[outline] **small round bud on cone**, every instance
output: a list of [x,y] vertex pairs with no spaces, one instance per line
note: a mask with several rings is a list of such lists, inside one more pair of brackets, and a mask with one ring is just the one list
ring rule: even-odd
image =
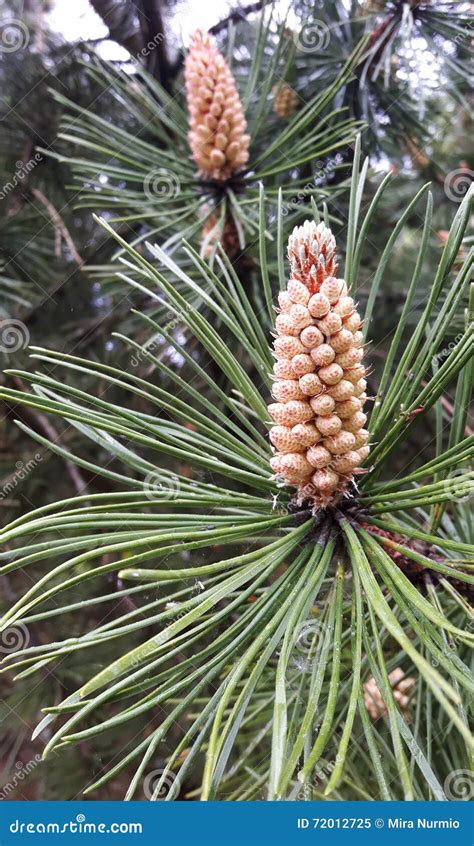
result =
[[323,343],[324,337],[321,331],[315,326],[308,326],[301,332],[300,339],[306,348],[306,351],[314,349],[317,346]]
[[350,297],[341,297],[334,306],[334,311],[338,314],[343,318],[350,316],[354,312],[355,308],[354,300]]
[[311,408],[308,403],[296,400],[291,400],[286,403],[273,403],[268,406],[269,413],[278,424],[290,427],[298,423],[306,422],[312,418],[313,414]]
[[308,307],[311,315],[315,318],[321,318],[325,316],[329,312],[330,308],[330,304],[329,300],[325,295],[320,293],[315,293],[310,299],[308,303]]
[[302,304],[294,304],[291,308],[289,313],[292,319],[294,324],[299,331],[309,326],[312,322],[312,318],[306,306]]
[[330,344],[324,343],[326,344],[322,344],[311,351],[311,357],[314,363],[320,367],[326,367],[334,361],[335,357],[335,353],[333,349]]
[[356,332],[362,324],[361,318],[358,312],[354,312],[344,319],[344,327],[348,329],[352,332]]
[[322,496],[331,497],[337,489],[339,484],[339,475],[330,469],[324,469],[316,472],[312,477],[313,483],[318,490],[321,491]]
[[278,357],[290,359],[299,354],[307,352],[307,348],[302,344],[300,339],[296,337],[286,336],[275,338],[274,347],[275,352]]
[[318,321],[317,325],[320,330],[325,336],[329,336],[333,335],[339,331],[342,327],[342,320],[339,314],[336,313],[331,309],[325,317]]
[[363,339],[359,329],[361,321],[344,280],[336,277],[337,269],[336,247],[333,235],[326,225],[307,221],[300,227],[296,227],[289,238],[288,249],[291,277],[286,290],[279,295],[280,312],[276,319],[276,333],[273,350],[277,360],[274,368],[275,380],[272,391],[278,402],[269,405],[269,412],[276,424],[270,431],[270,440],[276,452],[271,461],[272,470],[286,483],[297,487],[297,502],[311,501],[314,510],[337,503],[369,454],[369,433],[363,428],[367,419],[362,409],[366,394]]
[[354,387],[359,384],[360,380],[366,381],[364,379],[365,373],[365,369],[363,365],[356,365],[356,367],[345,370],[345,378],[353,383]]
[[328,277],[321,283],[321,293],[327,297],[331,305],[335,305],[343,295],[343,292],[346,288],[344,280],[333,277]]
[[336,412],[341,419],[348,418],[352,417],[356,412],[360,411],[362,404],[359,399],[353,397],[350,399],[336,404]]
[[316,416],[322,416],[330,414],[335,408],[336,404],[334,399],[327,393],[324,393],[319,396],[314,397],[310,402],[312,408]]
[[307,423],[305,424],[298,424],[293,427],[291,431],[294,438],[304,447],[308,447],[317,443],[321,440],[321,435],[313,423]]
[[346,352],[344,353],[337,354],[335,358],[336,363],[340,364],[343,368],[348,369],[355,366],[362,360],[363,356],[363,350],[352,347]]
[[295,325],[294,321],[290,313],[282,313],[277,315],[275,324],[277,332],[282,335],[290,335],[295,336],[299,334],[299,330]]
[[365,379],[361,377],[354,385],[354,396],[359,397],[363,394],[365,393],[367,387],[367,383]]
[[340,474],[345,475],[352,473],[353,470],[359,466],[360,462],[360,457],[358,451],[349,451],[343,455],[333,459],[332,468]]
[[281,291],[278,296],[278,302],[281,313],[289,313],[290,310],[293,303],[287,291]]
[[185,61],[184,75],[185,79],[190,128],[189,141],[193,158],[200,172],[205,178],[226,181],[247,163],[250,137],[246,132],[247,127],[242,105],[233,75],[224,57],[218,50],[210,36],[198,29],[191,37],[189,51]]
[[356,447],[356,438],[353,433],[350,433],[346,431],[341,431],[339,434],[333,437],[324,439],[323,445],[334,455],[341,455],[346,453]]
[[321,469],[330,464],[332,457],[331,453],[322,446],[316,445],[309,448],[306,454],[307,459],[312,466],[317,469]]
[[277,380],[274,384],[272,390],[272,394],[277,401],[285,403],[291,400],[298,400],[303,399],[305,395],[299,386],[298,382],[291,380]]
[[363,428],[365,424],[367,419],[367,415],[359,411],[354,414],[348,418],[344,420],[344,429],[349,432],[356,433],[359,429]]
[[299,379],[299,386],[305,396],[312,397],[319,395],[323,389],[323,385],[316,373],[310,373],[303,376]]
[[337,384],[342,379],[344,372],[340,366],[334,363],[325,367],[321,367],[318,373],[319,377],[326,385],[333,386]]
[[[340,382],[328,389],[328,393],[337,401],[344,401],[349,399],[353,396],[355,392],[353,383],[344,378]],[[348,371],[344,371],[344,375],[346,375]]]
[[292,367],[294,371],[297,376],[303,376],[313,372],[315,369],[315,364],[313,361],[311,356],[306,354],[299,354],[294,357],[291,362]]
[[309,292],[306,286],[301,282],[295,279],[291,279],[288,284],[287,289],[288,294],[293,303],[299,303],[305,305],[307,304],[310,298]]
[[299,452],[303,450],[303,447],[294,436],[290,428],[283,426],[276,426],[271,429],[270,436],[271,443],[275,446],[279,453],[284,453]]
[[297,375],[292,362],[288,359],[280,359],[275,362],[273,369],[274,375],[282,379],[294,379]]
[[370,436],[368,431],[364,429],[359,429],[357,433],[354,434],[355,440],[355,448],[358,449],[361,447],[365,446],[368,442]]
[[292,479],[292,482],[299,482],[306,478],[313,468],[312,467],[304,455],[300,453],[290,453],[283,456],[280,466],[287,477]]
[[354,341],[353,335],[348,329],[343,326],[339,331],[332,335],[331,339],[331,343],[336,353],[341,353],[349,351],[353,345]]
[[316,426],[323,436],[333,436],[340,432],[342,428],[342,421],[337,415],[331,414],[330,415],[318,416],[316,419]]

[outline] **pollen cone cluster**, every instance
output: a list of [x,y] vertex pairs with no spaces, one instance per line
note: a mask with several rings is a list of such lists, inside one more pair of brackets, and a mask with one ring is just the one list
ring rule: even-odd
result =
[[189,140],[193,158],[201,173],[205,178],[225,181],[247,163],[250,137],[246,132],[246,122],[241,101],[236,86],[235,80],[225,59],[217,49],[209,35],[198,29],[191,38],[190,48],[185,63],[185,78],[190,125]]
[[287,119],[294,114],[298,105],[298,94],[291,86],[286,83],[282,83],[273,89],[275,96],[273,108],[274,112],[282,119]]
[[[399,707],[402,711],[406,711],[409,704],[410,693],[416,681],[415,677],[407,677],[401,668],[397,666],[388,676],[389,681],[392,688],[394,698]],[[364,685],[364,699],[365,705],[372,719],[376,720],[388,714],[388,710],[381,693],[373,676]]]
[[331,230],[322,223],[307,220],[303,226],[295,228],[289,239],[288,252],[291,273],[287,289],[279,294],[279,311],[276,321],[274,380],[272,394],[276,401],[268,406],[269,413],[275,424],[270,431],[270,437],[275,453],[270,462],[273,470],[286,484],[296,486],[298,503],[311,502],[314,508],[324,507],[337,502],[369,454],[369,433],[364,427],[367,418],[362,409],[366,398],[366,370],[363,363],[364,354],[360,315],[343,279],[337,278],[336,244]]

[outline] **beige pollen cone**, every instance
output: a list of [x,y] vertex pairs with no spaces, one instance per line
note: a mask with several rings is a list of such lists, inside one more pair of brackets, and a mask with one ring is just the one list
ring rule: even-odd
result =
[[[402,711],[406,711],[408,707],[410,698],[410,693],[416,681],[414,677],[407,677],[401,668],[397,666],[388,676],[389,681],[392,688],[394,698],[399,707]],[[372,719],[375,720],[388,715],[388,708],[382,697],[381,693],[373,676],[364,685],[364,703]]]
[[299,100],[298,94],[291,86],[286,83],[282,83],[273,89],[275,96],[273,108],[274,112],[282,119],[287,119],[293,115],[297,108]]
[[184,71],[190,127],[188,138],[194,160],[202,176],[208,179],[223,181],[227,180],[247,163],[250,137],[246,132],[247,125],[234,77],[223,55],[219,52],[210,36],[198,29],[191,37],[190,48],[186,58]]
[[275,451],[270,463],[273,470],[286,484],[297,487],[298,503],[310,501],[315,509],[337,503],[369,454],[369,433],[364,427],[367,418],[362,408],[366,399],[366,374],[360,316],[343,279],[336,278],[337,266],[335,238],[326,224],[307,220],[302,227],[295,227],[289,239],[288,248],[291,276],[286,290],[279,294],[279,313],[276,319],[274,381],[272,393],[276,401],[267,407],[275,424],[270,431],[270,439]]

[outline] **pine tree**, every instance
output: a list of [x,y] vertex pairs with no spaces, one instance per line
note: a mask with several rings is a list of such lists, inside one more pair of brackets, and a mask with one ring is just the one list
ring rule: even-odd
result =
[[[46,745],[46,761],[35,768],[26,792],[42,781],[45,798],[75,798],[84,788],[95,798],[339,799],[457,798],[453,780],[468,769],[473,744],[467,723],[472,633],[468,602],[472,588],[472,429],[468,408],[472,383],[472,253],[467,229],[472,199],[464,196],[470,169],[460,138],[469,95],[465,67],[467,16],[462,3],[356,4],[325,4],[324,22],[316,8],[294,4],[300,27],[276,20],[272,8],[218,24],[175,57],[163,41],[151,58],[144,56],[138,18],[126,24],[134,61],[125,68],[97,59],[86,44],[73,55],[68,93],[50,77],[62,137],[33,141],[43,162],[27,181],[28,207],[10,219],[40,273],[47,275],[61,226],[60,285],[76,262],[66,240],[77,250],[81,270],[64,286],[73,317],[61,328],[35,301],[20,269],[5,279],[9,318],[22,319],[32,336],[35,373],[22,350],[9,358],[1,397],[11,421],[6,435],[32,473],[6,475],[0,570],[4,590],[0,639],[7,690],[5,771],[11,771],[20,744],[29,760]],[[425,88],[414,101],[404,84],[407,39],[421,36],[447,51],[439,71],[450,84],[451,100]],[[57,173],[73,172],[75,212],[58,201]],[[232,115],[208,108],[221,89],[232,104]],[[49,218],[44,240],[32,215],[35,207]],[[16,712],[35,729],[34,740],[12,720]],[[203,68],[215,68],[204,91],[197,83]],[[376,173],[389,158],[392,173]]]
[[[463,626],[465,589],[470,585],[467,503],[474,486],[466,465],[473,452],[472,436],[464,437],[472,357],[472,318],[468,316],[465,332],[437,365],[440,342],[468,290],[470,259],[451,274],[470,213],[468,198],[456,214],[418,331],[402,346],[404,320],[394,336],[368,425],[372,445],[365,473],[356,486],[311,506],[271,478],[268,440],[269,341],[228,261],[220,278],[188,247],[204,279],[200,294],[215,318],[204,318],[166,278],[175,262],[158,247],[153,251],[163,273],[122,241],[137,274],[169,298],[170,306],[226,378],[226,392],[198,362],[182,350],[190,369],[187,378],[169,370],[148,348],[124,338],[130,349],[176,383],[171,391],[130,372],[39,348],[33,353],[51,366],[77,368],[148,403],[141,413],[81,391],[47,374],[16,374],[35,385],[35,393],[3,390],[5,399],[65,418],[129,469],[124,472],[84,460],[52,443],[52,450],[118,483],[118,492],[90,495],[47,506],[14,522],[2,533],[5,544],[15,542],[15,554],[3,573],[47,559],[50,568],[4,615],[3,628],[34,625],[51,616],[75,614],[77,586],[99,578],[93,602],[109,603],[111,590],[98,588],[103,574],[114,572],[123,584],[134,584],[134,607],[109,622],[99,622],[83,634],[19,649],[5,662],[29,673],[83,651],[84,659],[108,643],[108,663],[85,675],[79,688],[47,711],[37,731],[49,728],[45,754],[62,745],[92,739],[161,705],[167,710],[157,727],[132,746],[87,788],[99,787],[133,761],[137,767],[126,796],[133,797],[150,770],[161,769],[152,798],[168,786],[170,799],[202,763],[201,798],[226,798],[226,784],[247,762],[238,727],[250,720],[264,732],[266,755],[259,750],[258,781],[240,787],[248,799],[266,783],[269,798],[286,797],[300,788],[313,795],[313,774],[324,752],[337,751],[336,763],[324,791],[346,798],[351,788],[351,769],[362,765],[350,738],[364,732],[374,767],[364,790],[371,798],[441,798],[450,769],[465,768],[470,739],[460,695],[472,685],[464,655],[473,634]],[[453,383],[457,400],[446,436],[440,427],[436,451],[409,473],[391,475],[391,454],[402,447],[412,423],[430,412]],[[358,264],[368,221],[354,207],[344,277],[349,293],[355,294]],[[410,680],[409,702],[418,715],[413,731],[391,687],[394,669]],[[373,725],[362,693],[374,682],[387,709],[388,719]],[[428,195],[424,228],[406,307],[414,297],[430,229],[431,199]],[[186,462],[197,469],[191,478],[163,467],[155,453]],[[163,764],[159,742],[177,724],[182,734]],[[234,355],[227,333],[246,346],[252,366],[247,371]],[[453,763],[442,760],[446,731],[452,739]],[[369,336],[375,286],[365,312],[364,334]],[[351,198],[353,208],[364,180],[355,173]],[[205,550],[204,558],[188,561],[187,550]],[[212,325],[217,317],[227,326],[224,337]],[[380,757],[387,744],[390,751],[387,772]],[[428,715],[436,713],[436,735]],[[304,658],[298,662],[302,631]],[[265,249],[260,260],[265,277]]]

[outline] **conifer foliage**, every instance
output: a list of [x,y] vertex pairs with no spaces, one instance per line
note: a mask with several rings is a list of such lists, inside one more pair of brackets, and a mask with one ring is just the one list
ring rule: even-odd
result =
[[[358,741],[364,733],[373,765],[365,791],[374,798],[444,798],[451,773],[465,766],[472,742],[460,693],[473,691],[466,658],[474,637],[466,622],[465,592],[472,584],[467,502],[474,484],[466,465],[473,455],[473,437],[464,432],[472,343],[472,300],[466,315],[466,328],[436,369],[432,363],[453,317],[467,296],[471,260],[452,272],[471,211],[468,197],[457,212],[417,331],[401,349],[402,329],[394,336],[367,428],[373,442],[368,473],[341,498],[318,494],[309,507],[276,484],[271,474],[267,403],[271,388],[269,340],[230,264],[224,261],[219,276],[186,246],[202,278],[199,294],[209,311],[208,318],[190,304],[167,276],[180,272],[173,259],[158,247],[149,247],[161,270],[124,243],[128,263],[153,297],[157,289],[221,375],[216,378],[149,317],[143,318],[152,331],[164,331],[191,368],[185,380],[145,346],[122,336],[123,343],[153,371],[152,379],[102,363],[38,348],[32,355],[47,365],[46,372],[14,374],[32,383],[32,393],[3,389],[8,401],[61,417],[113,457],[114,464],[92,462],[52,442],[51,450],[109,480],[116,490],[47,505],[16,520],[2,532],[4,574],[46,562],[46,571],[3,616],[2,628],[37,626],[50,616],[74,618],[79,587],[93,583],[93,602],[106,608],[112,597],[106,574],[115,573],[134,603],[109,621],[100,618],[88,631],[45,643],[32,641],[5,658],[5,667],[28,676],[82,655],[83,679],[62,701],[48,704],[35,736],[45,736],[45,756],[69,744],[96,742],[105,732],[130,731],[121,756],[87,785],[88,792],[101,787],[127,767],[134,767],[126,797],[137,797],[160,755],[159,775],[150,798],[175,798],[197,779],[200,798],[286,798],[319,795],[317,772],[327,755],[336,757],[323,793],[350,797],[354,771],[364,764]],[[391,472],[391,455],[402,448],[413,422],[436,406],[448,386],[454,384],[457,399],[447,443],[402,474]],[[325,223],[311,221],[289,237],[294,290],[302,291],[301,274],[316,288],[336,273],[334,238]],[[373,207],[361,221],[355,207],[344,275],[352,291]],[[407,302],[415,295],[430,230],[430,197]],[[374,691],[374,681],[386,709],[385,723],[373,725],[366,689]],[[79,369],[102,386],[95,395],[76,388],[67,377]],[[137,741],[133,726],[160,705],[159,724]],[[162,740],[172,730],[179,733],[164,762],[161,756]],[[365,167],[353,179],[351,202],[363,191]],[[193,466],[191,476],[166,467],[163,458]],[[263,287],[270,281],[264,240],[260,241]],[[376,292],[373,287],[365,311],[367,333]],[[106,395],[119,386],[124,401],[119,405]],[[450,736],[451,760],[442,753],[444,734]],[[104,648],[107,657],[98,664],[89,659]],[[180,273],[191,293],[198,283]],[[130,410],[138,397],[149,409]],[[45,445],[47,440],[28,428],[29,434]],[[347,300],[337,281],[334,294]],[[249,362],[242,362],[239,349],[245,348]],[[390,684],[397,667],[397,690]],[[414,204],[401,217],[402,227]],[[250,730],[259,744],[247,741]]]
[[[301,30],[291,31],[271,3],[234,26],[232,15],[210,35],[198,30],[171,66],[154,73],[100,61],[88,49],[81,74],[107,95],[103,110],[55,92],[63,133],[40,155],[71,168],[84,236],[100,243],[91,267],[79,252],[80,275],[94,273],[97,298],[112,290],[106,326],[92,352],[74,322],[81,303],[74,284],[59,347],[31,321],[31,346],[9,360],[0,391],[10,424],[40,464],[50,455],[75,486],[56,488],[57,477],[22,510],[7,496],[0,538],[0,641],[1,672],[23,723],[35,724],[31,745],[44,759],[34,773],[57,773],[53,796],[169,800],[452,799],[473,757],[469,710],[474,686],[469,664],[474,638],[471,604],[474,579],[472,382],[474,293],[468,224],[472,216],[473,189],[458,195],[456,179],[431,185],[386,164],[401,137],[406,150],[424,146],[409,96],[403,98],[393,57],[406,33],[441,34],[452,76],[462,75],[466,17],[453,3],[328,3],[326,20],[315,19],[318,6],[294,3]],[[50,265],[50,242],[23,229],[43,269]],[[26,306],[15,272],[5,288]],[[161,40],[149,70],[169,54]]]

